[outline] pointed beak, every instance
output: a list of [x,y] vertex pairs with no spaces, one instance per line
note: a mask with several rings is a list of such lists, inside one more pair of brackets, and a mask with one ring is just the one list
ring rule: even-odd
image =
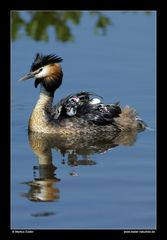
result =
[[26,79],[34,78],[36,73],[37,72],[31,72],[27,74],[22,77],[17,81],[19,81],[28,80]]

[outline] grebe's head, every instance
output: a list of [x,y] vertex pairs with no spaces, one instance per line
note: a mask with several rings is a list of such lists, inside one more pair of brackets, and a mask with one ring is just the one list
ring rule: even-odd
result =
[[59,57],[55,55],[47,55],[45,56],[41,54],[37,53],[37,54],[32,65],[30,69],[30,72],[22,77],[19,81],[26,80],[31,78],[35,78],[35,84],[34,82],[35,87],[37,87],[39,83],[43,85],[46,90],[52,94],[53,94],[56,89],[60,86],[62,82],[63,74],[61,66],[59,63],[62,62],[62,58]]

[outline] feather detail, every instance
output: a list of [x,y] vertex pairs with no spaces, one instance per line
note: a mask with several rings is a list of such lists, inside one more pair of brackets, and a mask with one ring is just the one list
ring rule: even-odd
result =
[[[121,112],[121,108],[119,107],[118,103],[114,104],[103,104],[101,101],[101,97],[96,94],[95,93],[85,92],[78,92],[80,93],[72,94],[63,99],[57,104],[53,107],[52,116],[56,119],[63,117],[73,117],[82,118],[84,122],[85,121],[86,121],[91,124],[102,125],[110,124],[114,122],[114,118],[118,117]],[[97,97],[95,99],[94,96],[96,96]],[[99,97],[98,99],[97,96]]]
[[37,53],[36,57],[35,58],[33,63],[32,63],[30,71],[34,71],[40,68],[41,67],[51,64],[62,62],[63,60],[62,58],[57,56],[53,54],[47,55],[45,56],[41,54]]

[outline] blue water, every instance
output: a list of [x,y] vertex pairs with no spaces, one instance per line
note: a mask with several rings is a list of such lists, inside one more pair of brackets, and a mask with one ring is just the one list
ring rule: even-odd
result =
[[[34,42],[26,36],[11,44],[11,59],[12,67],[11,80],[12,124],[11,179],[11,228],[42,229],[49,229],[66,228],[70,229],[81,228],[137,229],[156,228],[156,124],[155,120],[156,108],[156,79],[155,40],[156,28],[155,24],[156,14],[146,15],[142,12],[112,12],[106,11],[107,15],[111,17],[113,23],[105,36],[96,35],[92,32],[94,21],[86,12],[80,25],[73,28],[73,32],[76,37],[75,42],[64,44],[56,41],[51,29],[49,42]],[[96,153],[86,157],[97,164],[70,166],[66,156],[62,156],[58,150],[52,149],[53,164],[58,168],[54,172],[60,181],[53,183],[51,188],[55,195],[54,201],[46,202],[32,201],[28,198],[31,188],[31,183],[39,178],[38,161],[28,142],[27,127],[30,114],[39,94],[39,89],[35,89],[33,80],[22,83],[16,82],[20,77],[28,72],[37,51],[46,54],[55,53],[64,59],[62,65],[64,73],[63,86],[55,93],[55,102],[71,93],[83,90],[93,91],[104,97],[104,102],[109,103],[120,101],[121,106],[128,105],[135,108],[142,118],[152,130],[147,130],[139,134],[133,146],[120,145],[100,154]],[[78,155],[79,160],[86,158]],[[63,158],[65,163],[61,163]]]

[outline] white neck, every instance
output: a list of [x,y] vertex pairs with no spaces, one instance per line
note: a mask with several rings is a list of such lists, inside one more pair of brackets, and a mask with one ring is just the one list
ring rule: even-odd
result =
[[42,84],[40,84],[40,95],[36,105],[38,104],[47,105],[45,104],[49,105],[52,105],[53,99],[53,98],[48,91],[44,88]]
[[40,129],[44,129],[48,123],[47,124],[47,119],[50,109],[51,111],[53,100],[53,96],[50,96],[50,93],[44,88],[42,84],[40,84],[40,95],[38,100],[33,110],[29,120],[29,129],[32,130],[39,132],[42,130]]

